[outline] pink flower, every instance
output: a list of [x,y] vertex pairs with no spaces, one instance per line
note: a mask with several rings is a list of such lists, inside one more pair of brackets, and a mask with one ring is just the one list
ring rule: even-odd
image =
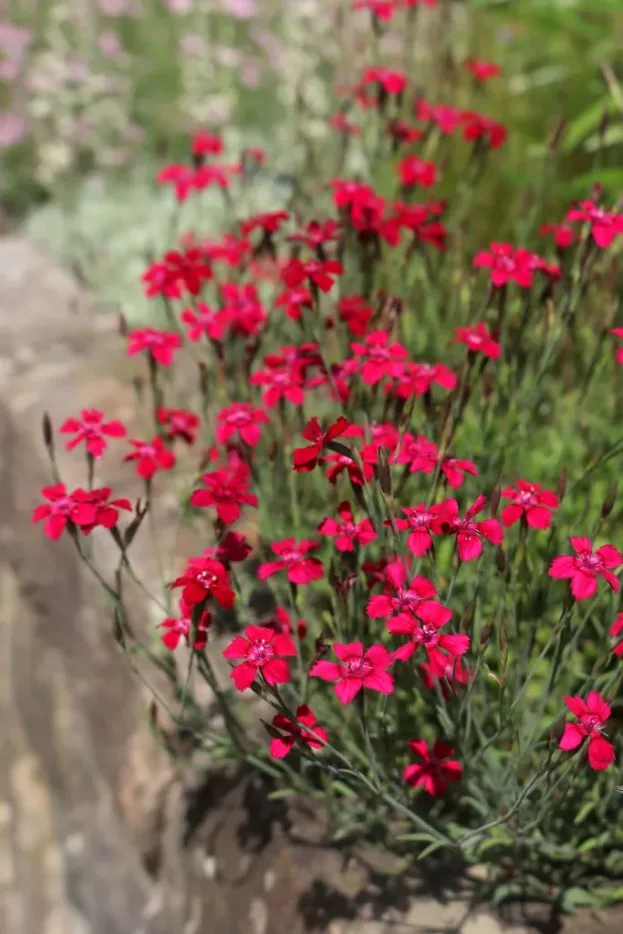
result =
[[418,648],[423,648],[426,653],[430,670],[440,677],[446,672],[448,664],[468,651],[470,646],[470,637],[464,633],[440,633],[439,630],[449,621],[451,610],[434,601],[426,605],[426,610],[422,607],[415,611],[416,615],[400,614],[387,623],[388,630],[394,635],[407,635],[409,640],[394,651],[394,658],[403,661],[409,660]]
[[415,103],[414,110],[416,119],[421,122],[430,122],[435,123],[439,130],[444,135],[452,135],[461,124],[462,116],[462,111],[450,105],[444,104],[440,104],[432,105],[428,102],[422,99],[418,99]]
[[174,351],[182,346],[181,337],[175,332],[169,332],[150,327],[134,330],[127,335],[128,341],[127,354],[130,356],[145,351],[159,364],[164,367],[170,366],[173,361]]
[[388,22],[393,18],[394,12],[401,6],[401,0],[353,0],[353,6],[355,10],[363,9],[367,9],[378,19],[382,21]]
[[490,244],[490,250],[478,253],[473,262],[474,267],[482,267],[490,269],[490,280],[493,286],[502,287],[513,281],[522,288],[527,289],[532,287],[535,271],[542,271],[551,278],[559,278],[561,274],[560,267],[547,263],[541,258],[530,251],[523,248],[517,249],[506,243],[495,243]]
[[438,517],[433,507],[427,507],[423,502],[413,507],[402,507],[402,513],[407,518],[396,518],[395,523],[397,528],[402,531],[409,529],[409,534],[407,538],[407,546],[414,556],[421,557],[432,547],[433,543],[431,535],[432,527]]
[[271,548],[274,554],[278,556],[277,560],[260,565],[258,572],[258,579],[264,580],[273,575],[282,571],[286,571],[288,580],[293,584],[305,586],[323,577],[324,569],[322,562],[317,558],[309,556],[309,552],[319,548],[320,542],[305,540],[297,543],[292,537],[272,544]]
[[296,258],[292,258],[282,270],[281,275],[283,281],[290,288],[298,288],[307,280],[312,285],[324,292],[329,291],[334,284],[334,276],[343,275],[343,265],[337,260],[322,260],[314,259],[303,262]]
[[455,693],[459,686],[468,684],[470,679],[470,673],[464,664],[460,656],[451,656],[446,658],[446,663],[442,672],[439,665],[428,662],[421,663],[419,667],[426,688],[433,688],[437,682],[441,682],[441,689],[446,697],[450,691]]
[[227,407],[220,410],[217,417],[218,425],[216,431],[217,441],[221,444],[227,444],[232,436],[237,433],[242,442],[251,447],[257,446],[261,439],[261,430],[260,425],[269,423],[269,417],[263,409],[250,403],[233,403]]
[[401,447],[397,457],[397,463],[408,465],[410,473],[421,472],[427,475],[433,474],[439,463],[442,473],[452,489],[456,489],[461,486],[464,481],[466,472],[474,476],[478,476],[478,470],[475,464],[468,460],[445,456],[440,460],[439,451],[437,445],[421,434],[415,438],[407,432],[403,438]]
[[[368,616],[373,619],[410,615],[417,615],[426,618],[437,618],[439,604],[433,599],[437,593],[435,586],[427,579],[419,575],[407,581],[407,570],[402,560],[394,559],[388,562],[382,573],[384,588],[384,594],[372,596],[368,602],[366,611]],[[444,610],[445,623],[451,618],[451,610]]]
[[187,338],[192,342],[197,342],[205,335],[209,340],[217,342],[222,341],[229,323],[229,317],[226,312],[214,310],[201,301],[197,301],[194,310],[189,308],[184,309],[181,314],[181,320],[187,327]]
[[351,504],[345,500],[338,506],[337,511],[341,521],[330,518],[323,520],[318,527],[318,532],[324,535],[335,537],[335,548],[341,552],[353,552],[356,544],[364,546],[372,542],[378,537],[370,519],[366,518],[358,523],[354,522]]
[[190,505],[201,508],[215,506],[218,519],[224,525],[232,524],[240,518],[241,510],[244,505],[257,507],[259,503],[257,496],[249,492],[249,472],[245,465],[233,469],[227,468],[219,469],[205,474],[200,478],[204,488],[197,489],[192,492],[190,498]]
[[598,692],[589,692],[585,702],[580,696],[567,696],[563,698],[564,702],[578,722],[567,723],[559,744],[559,748],[565,751],[571,751],[577,749],[587,738],[588,742],[588,761],[591,768],[600,771],[607,770],[615,760],[615,750],[613,745],[602,736],[605,723],[611,715],[611,707],[601,696]]
[[223,658],[236,660],[243,659],[242,663],[232,669],[231,676],[237,690],[242,691],[249,688],[258,675],[262,676],[268,685],[286,684],[290,679],[289,667],[283,656],[287,657],[296,656],[296,648],[290,636],[276,632],[272,629],[263,626],[249,625],[243,634],[235,636],[223,652]]
[[376,84],[381,87],[385,94],[395,96],[402,94],[407,85],[407,78],[404,72],[381,67],[379,68],[369,68],[365,71],[362,82],[363,86],[372,84]]
[[262,396],[263,403],[269,408],[276,406],[282,399],[298,406],[303,404],[305,400],[305,386],[300,368],[286,365],[279,367],[268,367],[252,374],[249,381],[253,385],[260,385],[265,387]]
[[571,579],[571,593],[577,601],[584,600],[594,595],[597,590],[597,576],[603,577],[616,594],[619,590],[619,581],[611,570],[623,564],[623,556],[613,545],[603,545],[593,553],[591,540],[586,537],[570,537],[569,541],[576,554],[575,556],[559,556],[553,559],[549,569],[549,576],[558,579]]
[[363,687],[385,694],[392,694],[394,690],[394,678],[387,670],[394,661],[390,653],[382,644],[376,644],[365,650],[361,642],[354,642],[345,644],[335,643],[332,648],[341,663],[336,663],[323,660],[317,661],[312,667],[309,673],[311,677],[317,677],[328,682],[335,682],[335,694],[344,705],[349,704]]
[[623,631],[623,612],[619,612],[614,623],[612,625],[609,631],[610,638],[618,639],[612,650],[614,655],[619,657],[623,656],[623,638],[619,638],[619,637]]
[[[281,731],[284,735],[273,738],[270,744],[270,754],[272,758],[281,759],[290,753],[297,742],[301,743],[311,749],[321,749],[328,740],[328,734],[325,728],[316,725],[317,721],[313,711],[306,705],[299,705],[296,711],[296,722],[282,714],[277,714],[273,717],[272,726]],[[308,730],[303,727],[311,728],[313,733]]]
[[412,362],[405,364],[404,371],[396,383],[395,394],[400,398],[409,398],[413,395],[418,397],[431,390],[433,383],[438,385],[449,391],[455,390],[457,383],[456,375],[447,367],[440,363],[433,364]]
[[124,462],[137,461],[136,472],[139,477],[149,481],[159,470],[166,471],[171,470],[175,465],[176,460],[175,456],[165,445],[158,435],[149,442],[133,439],[128,441],[135,449],[124,457]]
[[223,138],[219,135],[202,129],[195,132],[192,138],[191,146],[193,155],[197,157],[204,157],[210,155],[220,155],[223,151]]
[[276,307],[283,307],[285,316],[293,320],[300,320],[302,315],[302,309],[305,308],[311,309],[313,305],[313,300],[312,295],[309,289],[305,287],[299,287],[297,288],[284,290],[280,295],[276,297],[274,303]]
[[46,520],[43,529],[46,536],[53,540],[58,540],[66,529],[69,522],[81,529],[84,534],[89,534],[98,524],[110,529],[116,524],[119,509],[131,510],[131,505],[127,499],[108,500],[111,491],[108,487],[89,491],[78,489],[68,492],[64,484],[60,483],[41,488],[41,494],[46,502],[35,507],[32,514],[32,523]]
[[455,343],[464,343],[472,353],[480,353],[489,358],[495,360],[499,358],[501,351],[501,344],[495,340],[488,330],[484,323],[480,322],[474,326],[460,327],[455,328]]
[[469,142],[483,139],[488,146],[492,149],[496,149],[503,145],[507,138],[507,130],[505,126],[497,121],[478,113],[470,111],[465,111],[460,118],[463,125],[463,135],[465,140]]
[[539,229],[539,233],[544,236],[553,235],[555,243],[558,249],[565,249],[572,245],[576,238],[572,228],[566,224],[543,224]]
[[211,623],[211,615],[207,610],[202,613],[200,618],[196,624],[192,621],[190,607],[182,605],[180,617],[168,617],[158,624],[158,629],[162,629],[161,640],[165,647],[173,651],[177,648],[181,638],[185,640],[186,644],[196,650],[202,650],[207,645],[208,637],[208,629]]
[[[616,362],[619,364],[623,364],[623,347],[621,347],[616,350]],[[623,328],[615,328],[611,329],[610,333],[619,338],[623,338]]]
[[577,208],[573,208],[567,213],[566,220],[572,222],[588,222],[591,226],[591,234],[597,246],[604,249],[610,246],[615,237],[623,232],[623,215],[614,214],[588,200],[580,202]]
[[363,337],[366,333],[371,320],[373,316],[373,311],[365,299],[359,296],[342,297],[338,303],[338,314],[340,318],[346,325],[353,336],[358,337]]
[[398,377],[403,373],[404,362],[408,356],[408,351],[403,345],[397,342],[389,343],[389,337],[387,332],[379,330],[368,334],[363,343],[352,342],[351,347],[359,363],[362,381],[371,387],[386,377]]
[[504,526],[509,527],[524,517],[528,526],[535,529],[546,529],[550,527],[552,519],[552,510],[559,506],[558,498],[553,492],[543,489],[540,485],[517,479],[518,490],[508,486],[501,491],[502,498],[510,499],[514,502],[502,510],[501,519]]
[[413,740],[408,743],[410,748],[421,761],[407,765],[404,770],[403,775],[404,781],[412,787],[420,787],[430,795],[435,797],[444,794],[447,790],[448,784],[460,781],[463,773],[463,767],[458,761],[450,758],[454,753],[454,748],[440,741],[435,741],[431,751],[426,740]]
[[486,506],[487,500],[482,493],[468,509],[462,519],[459,513],[458,506],[456,499],[448,499],[439,504],[439,514],[433,530],[436,534],[456,534],[457,551],[460,559],[465,562],[479,557],[483,549],[483,539],[495,545],[500,545],[503,540],[503,530],[497,519],[491,518],[481,521],[474,521],[474,516],[483,511]]
[[103,454],[107,447],[106,437],[115,437],[120,438],[125,436],[126,430],[123,424],[116,420],[104,421],[104,416],[102,412],[94,409],[83,409],[80,414],[80,418],[69,418],[60,426],[60,432],[75,434],[73,438],[66,443],[67,450],[71,450],[84,441],[87,452],[94,458],[100,458]]
[[434,185],[437,179],[437,167],[433,162],[425,161],[414,155],[410,155],[401,160],[398,166],[399,177],[403,186],[408,187],[416,185],[423,187],[430,187]]

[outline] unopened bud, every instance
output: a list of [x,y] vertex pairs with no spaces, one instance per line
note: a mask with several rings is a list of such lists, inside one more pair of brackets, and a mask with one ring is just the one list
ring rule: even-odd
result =
[[496,548],[495,560],[497,569],[500,575],[505,575],[507,568],[507,560],[506,555],[502,547]]
[[53,451],[54,443],[52,422],[48,412],[46,411],[43,416],[42,423],[42,429],[44,444],[49,451]]
[[498,511],[501,495],[501,491],[502,487],[500,479],[493,488],[490,498],[490,510],[492,516],[496,516]]
[[118,328],[120,336],[125,338],[128,333],[128,328],[127,321],[123,313],[120,313],[118,319]]
[[474,599],[468,603],[464,611],[461,619],[459,629],[464,632],[470,630],[475,611],[476,600]]
[[386,451],[384,447],[381,446],[378,451],[379,459],[379,463],[377,469],[377,474],[380,486],[383,493],[386,497],[390,497],[392,494],[392,483],[391,472]]
[[208,394],[209,388],[209,374],[208,369],[205,363],[201,361],[198,366],[199,370],[199,379],[200,391],[204,397]]
[[601,507],[600,515],[602,519],[606,519],[612,511],[616,500],[618,484],[616,480],[614,480],[609,487]]
[[558,479],[556,489],[557,495],[560,502],[562,503],[565,495],[567,483],[567,471],[566,466],[563,466]]
[[479,643],[481,647],[486,646],[490,639],[493,629],[493,624],[490,622],[488,622],[483,629],[480,638]]

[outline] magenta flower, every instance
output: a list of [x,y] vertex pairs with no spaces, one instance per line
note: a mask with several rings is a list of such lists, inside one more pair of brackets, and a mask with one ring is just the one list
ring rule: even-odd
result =
[[468,561],[479,557],[483,549],[483,539],[495,545],[500,545],[503,540],[503,530],[498,520],[491,518],[480,521],[474,521],[474,517],[485,509],[487,500],[482,493],[467,510],[464,517],[460,516],[457,502],[453,499],[448,499],[439,504],[439,514],[433,530],[437,534],[456,534],[457,551],[461,561]]
[[550,527],[552,519],[552,510],[558,508],[559,504],[558,498],[553,492],[544,489],[539,485],[518,479],[517,484],[518,490],[508,486],[501,491],[502,498],[513,500],[511,505],[506,506],[501,513],[501,519],[504,526],[510,526],[524,517],[527,524],[530,528],[543,530]]
[[175,350],[181,347],[181,336],[175,332],[169,332],[150,327],[134,330],[128,334],[128,341],[127,354],[131,356],[145,351],[159,364],[165,368],[172,364]]
[[612,545],[603,545],[593,553],[591,540],[586,537],[570,537],[569,541],[575,552],[575,556],[565,555],[554,558],[548,572],[550,577],[557,579],[570,579],[572,596],[578,601],[587,599],[595,594],[597,590],[597,576],[603,577],[616,594],[619,590],[619,581],[611,569],[619,567],[623,562],[623,555]]
[[481,322],[474,326],[460,327],[455,328],[455,343],[464,343],[472,353],[480,353],[489,358],[495,360],[499,358],[501,351],[501,345],[489,332],[485,324]]
[[354,521],[351,504],[345,501],[339,504],[337,510],[340,521],[330,518],[323,520],[318,527],[318,533],[335,538],[335,548],[341,552],[352,552],[357,544],[363,546],[367,545],[378,537],[370,519],[366,518],[358,523]]
[[224,525],[228,525],[237,521],[240,517],[242,506],[258,507],[259,503],[257,496],[249,492],[249,470],[243,465],[237,468],[222,468],[205,474],[200,478],[203,488],[196,489],[191,493],[190,504],[196,507],[216,507],[217,518]]
[[66,443],[66,449],[71,450],[81,443],[84,443],[87,451],[93,458],[101,458],[107,447],[107,437],[121,438],[125,436],[126,430],[123,424],[117,420],[104,421],[104,414],[100,411],[93,409],[83,409],[80,414],[80,418],[67,418],[60,428],[60,433],[74,434],[75,436]]
[[610,246],[616,236],[623,233],[623,215],[615,214],[606,210],[590,201],[581,201],[577,208],[570,209],[565,220],[572,222],[588,222],[591,226],[591,234],[598,247],[604,249]]
[[600,771],[607,770],[615,760],[615,750],[613,745],[602,736],[605,723],[611,715],[611,707],[601,696],[598,692],[590,692],[585,700],[578,696],[568,696],[563,698],[564,702],[573,715],[577,718],[577,722],[567,723],[563,734],[559,742],[559,748],[565,751],[571,751],[577,749],[584,741],[588,739],[588,761],[591,768]]
[[236,432],[244,443],[251,447],[257,446],[261,438],[261,430],[260,426],[269,422],[268,416],[263,409],[250,403],[234,403],[220,410],[217,417],[218,423],[216,431],[217,441],[221,444],[227,444]]
[[281,731],[283,735],[273,738],[270,744],[270,754],[272,758],[281,759],[290,753],[297,742],[302,744],[313,750],[321,749],[328,740],[328,734],[325,728],[316,725],[317,721],[313,711],[306,705],[299,705],[296,711],[296,720],[294,721],[282,714],[277,714],[273,717],[272,726]]
[[340,662],[336,663],[323,660],[317,661],[309,671],[310,676],[335,683],[335,694],[343,704],[350,704],[363,687],[385,694],[392,694],[394,690],[394,678],[387,670],[393,662],[392,654],[381,644],[376,644],[365,650],[361,642],[345,643],[335,643],[333,649]]
[[247,690],[260,674],[268,684],[272,686],[286,683],[291,679],[288,663],[284,657],[296,656],[296,648],[290,636],[262,626],[249,625],[243,634],[235,636],[223,652],[223,658],[234,660],[242,659],[241,663],[232,670],[231,677],[238,691]]

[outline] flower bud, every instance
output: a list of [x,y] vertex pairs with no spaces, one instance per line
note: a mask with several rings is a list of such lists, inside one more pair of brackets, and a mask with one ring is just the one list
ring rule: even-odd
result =
[[557,495],[560,502],[562,503],[565,495],[567,483],[567,471],[566,466],[563,466],[558,479],[556,489]]
[[54,443],[52,422],[48,412],[45,410],[42,421],[42,430],[44,443],[49,452],[53,451]]
[[602,504],[600,513],[601,519],[606,519],[611,513],[616,501],[617,491],[618,485],[615,479],[609,486]]

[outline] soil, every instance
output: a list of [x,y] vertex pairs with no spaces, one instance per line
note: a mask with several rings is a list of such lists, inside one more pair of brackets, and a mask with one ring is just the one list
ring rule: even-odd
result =
[[[498,934],[503,930],[549,934],[615,934],[623,930],[623,911],[612,912],[597,921],[586,915],[555,924],[526,910],[499,918],[472,903],[473,891],[444,879],[405,878],[373,853],[326,846],[322,813],[295,803],[271,802],[266,784],[250,775],[172,765],[148,728],[146,716],[150,695],[130,671],[111,634],[110,613],[67,542],[50,543],[29,519],[39,488],[50,480],[40,428],[44,408],[55,425],[84,405],[97,407],[132,424],[136,417],[133,397],[119,365],[119,340],[114,319],[99,310],[68,275],[19,236],[0,239],[0,715],[3,725],[0,770],[0,927],[9,934],[394,934]],[[81,460],[58,451],[61,471],[69,486],[83,483]],[[132,618],[146,629],[153,625],[153,608],[139,592],[131,597]],[[106,478],[122,493],[133,495],[131,472],[125,466]],[[155,580],[154,561],[145,536],[137,560],[143,575]],[[104,540],[97,545],[104,566],[111,558]],[[163,501],[158,506],[166,524],[169,506]]]

